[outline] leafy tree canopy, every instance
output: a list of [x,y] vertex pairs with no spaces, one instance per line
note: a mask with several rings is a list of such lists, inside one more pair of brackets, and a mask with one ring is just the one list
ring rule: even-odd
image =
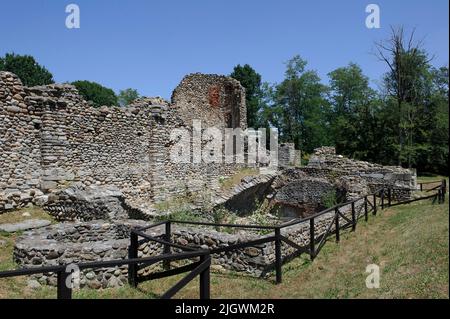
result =
[[281,140],[286,141],[294,142],[296,146],[306,152],[311,152],[316,147],[330,144],[330,137],[328,133],[329,124],[328,119],[330,111],[330,105],[326,98],[328,88],[320,82],[320,78],[315,70],[306,70],[307,61],[296,55],[286,63],[285,79],[280,84],[276,86],[275,99],[276,108],[280,113],[277,117],[282,120],[280,122]]
[[76,81],[71,83],[73,85],[77,88],[79,92],[87,101],[91,101],[95,107],[99,107],[104,105],[109,106],[117,105],[118,101],[117,97],[113,90],[105,87],[95,82],[85,81]]
[[54,83],[53,76],[45,67],[38,64],[32,56],[28,55],[17,55],[13,53],[7,53],[4,57],[0,57],[0,71],[8,71],[13,73],[17,75],[25,86],[30,86],[45,85]]
[[130,88],[126,88],[128,89],[122,90],[120,91],[118,97],[118,102],[120,106],[126,106],[130,104],[131,102],[140,97],[140,95],[137,91],[137,90]]
[[258,128],[262,125],[260,117],[261,107],[260,99],[261,91],[261,75],[256,72],[250,65],[246,64],[242,66],[238,64],[230,75],[233,78],[239,81],[246,90],[247,121],[249,127]]

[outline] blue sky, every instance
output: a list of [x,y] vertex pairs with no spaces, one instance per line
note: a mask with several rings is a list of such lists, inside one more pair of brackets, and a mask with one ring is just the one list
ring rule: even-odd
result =
[[[358,63],[375,87],[387,68],[371,54],[374,42],[388,37],[389,25],[403,25],[409,30],[416,26],[418,38],[425,38],[425,48],[436,57],[432,64],[437,66],[448,65],[448,39],[449,33],[448,0],[399,0],[393,1],[367,0],[326,1],[262,0],[177,0],[152,1],[130,0],[125,1],[105,0],[56,0],[12,1],[0,0],[0,55],[10,52],[32,55],[52,72],[56,81],[90,80],[98,82],[117,91],[128,87],[135,88],[143,95],[170,97],[172,91],[185,74],[195,72],[229,74],[234,65],[248,63],[262,75],[264,81],[279,82],[283,79],[285,67],[283,63],[297,53],[310,62],[307,67],[317,70],[323,81],[327,83],[327,73],[352,61]],[[381,29],[366,29],[365,24],[366,15],[365,6],[371,3],[379,4],[381,11]],[[65,24],[66,15],[65,6],[71,3],[79,4],[81,14],[81,29],[66,29]]]

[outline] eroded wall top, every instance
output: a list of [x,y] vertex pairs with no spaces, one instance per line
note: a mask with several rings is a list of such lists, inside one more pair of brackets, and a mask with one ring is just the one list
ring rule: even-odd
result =
[[245,96],[245,90],[238,81],[232,78],[224,76],[195,73],[186,76],[173,92],[171,100],[173,108],[177,108],[177,113],[185,120],[186,124],[190,123],[194,119],[202,120],[202,127],[216,127],[220,129],[225,127],[230,128],[235,128],[239,127],[243,129],[247,127]]

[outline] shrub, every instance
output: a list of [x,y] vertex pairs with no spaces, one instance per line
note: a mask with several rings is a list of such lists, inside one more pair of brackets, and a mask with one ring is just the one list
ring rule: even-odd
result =
[[324,207],[329,208],[334,206],[338,204],[337,198],[336,191],[332,190],[333,191],[326,192],[322,197],[321,202]]
[[94,107],[99,107],[104,105],[109,106],[118,105],[117,97],[113,90],[105,87],[95,82],[85,81],[76,81],[71,83],[71,84],[75,86],[79,92],[87,101],[91,101]]

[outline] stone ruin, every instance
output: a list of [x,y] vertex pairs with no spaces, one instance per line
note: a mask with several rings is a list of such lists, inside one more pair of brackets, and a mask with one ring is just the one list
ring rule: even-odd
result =
[[307,166],[301,167],[284,166],[277,172],[273,174],[267,174],[245,179],[230,192],[222,194],[217,203],[223,205],[232,211],[243,213],[250,212],[255,209],[253,203],[268,199],[270,206],[281,208],[280,215],[289,218],[304,217],[320,211],[326,208],[326,196],[330,195],[337,203],[349,201],[374,192],[382,187],[393,187],[393,199],[400,200],[411,199],[412,191],[416,189],[416,177],[415,172],[399,167],[389,167],[362,161],[353,160],[336,154],[334,147],[322,147],[315,150]]
[[[99,193],[95,187],[68,187],[60,197],[58,208],[64,213],[62,218],[51,209],[47,208],[58,220],[71,220],[70,208],[85,201],[76,214],[76,222],[62,223],[24,233],[17,241],[14,252],[14,259],[21,267],[30,267],[38,265],[53,265],[87,261],[126,258],[129,241],[129,232],[132,227],[141,227],[150,225],[152,221],[144,221],[142,216],[132,215],[132,210],[124,204],[123,195],[113,188],[106,189]],[[274,173],[245,178],[232,190],[217,201],[216,205],[223,206],[242,212],[242,203],[248,203],[259,196],[291,209],[284,215],[289,219],[308,216],[322,209],[321,202],[323,195],[329,192],[340,192],[340,201],[343,202],[363,196],[383,185],[390,185],[401,191],[393,194],[400,199],[409,198],[415,186],[415,175],[407,170],[396,167],[384,167],[369,163],[351,160],[335,154],[333,148],[324,153],[324,149],[318,149],[307,167],[286,168]],[[219,272],[233,271],[256,277],[266,277],[270,272],[275,258],[274,243],[267,243],[234,251],[212,255],[213,270]],[[207,227],[188,227],[175,224],[172,228],[172,241],[178,244],[205,249],[223,247],[267,236],[258,232],[241,230],[233,233],[229,233]],[[101,288],[123,286],[127,281],[127,266],[83,271],[80,275],[80,287]],[[282,234],[296,243],[303,246],[309,244],[309,221],[282,229]],[[162,253],[162,246],[157,243],[144,243],[139,248],[138,257],[147,257]],[[329,222],[334,216],[332,212],[315,219],[315,230],[317,236],[325,232]],[[40,284],[54,285],[56,279],[53,274],[35,277]],[[283,257],[287,257],[294,253],[292,247],[282,244]],[[157,237],[163,236],[163,226],[146,232]],[[361,200],[356,202],[357,218],[363,215],[362,205],[365,203]],[[141,270],[142,274],[148,274],[161,268],[155,267]],[[324,165],[326,160],[335,164],[325,167],[318,167],[317,163]],[[350,211],[348,207],[342,211],[350,219]]]
[[[252,212],[261,201],[267,200],[272,208],[281,208],[284,219],[307,216],[324,208],[323,197],[331,192],[338,201],[347,201],[367,194],[384,185],[396,186],[396,198],[409,198],[415,186],[415,173],[399,167],[388,167],[350,159],[335,154],[334,148],[324,147],[316,150],[306,167],[299,167],[300,154],[291,143],[281,144],[278,150],[279,170],[244,179],[230,190],[222,191],[219,181],[221,177],[231,176],[247,165],[234,163],[172,163],[169,154],[174,142],[170,134],[173,128],[191,128],[193,120],[201,120],[203,126],[214,126],[218,128],[247,128],[244,88],[235,80],[224,76],[197,74],[187,75],[174,91],[170,102],[157,98],[139,98],[126,108],[108,107],[93,108],[78,93],[73,85],[59,84],[25,88],[14,74],[0,71],[0,213],[30,204],[40,205],[61,223],[26,232],[18,238],[13,257],[20,266],[52,265],[87,261],[126,258],[129,231],[132,227],[150,225],[154,219],[153,204],[187,193],[215,192],[213,205],[244,215]],[[220,271],[232,270],[255,276],[266,276],[275,257],[273,242],[230,252],[213,255],[213,269]],[[215,248],[265,236],[251,231],[228,233],[208,228],[176,226],[173,230],[172,239],[176,243],[204,248]],[[82,275],[81,285],[96,288],[122,286],[126,281],[127,268],[87,270]],[[283,234],[298,244],[305,245],[309,239],[309,225],[299,224],[282,230]],[[150,256],[161,252],[162,245],[146,243],[139,248],[139,256]],[[317,233],[323,232],[331,215],[326,214],[316,220]],[[55,284],[55,275],[45,275],[37,278],[41,284]],[[283,255],[288,255],[293,251],[283,244]],[[162,229],[156,229],[151,235],[162,236]]]
[[243,165],[234,163],[182,164],[172,163],[169,158],[172,142],[170,133],[173,128],[186,128],[191,130],[193,119],[202,120],[202,127],[231,128],[246,128],[245,89],[235,80],[226,76],[195,74],[187,75],[173,92],[171,102],[158,98],[140,98],[127,107],[106,107],[94,108],[80,96],[74,86],[66,84],[56,84],[32,87],[24,87],[17,76],[8,72],[0,72],[0,212],[23,206],[30,202],[41,205],[47,202],[47,195],[75,183],[80,183],[86,186],[115,186],[126,195],[126,199],[135,206],[147,209],[150,204],[178,194],[219,188],[219,177],[231,175]]

